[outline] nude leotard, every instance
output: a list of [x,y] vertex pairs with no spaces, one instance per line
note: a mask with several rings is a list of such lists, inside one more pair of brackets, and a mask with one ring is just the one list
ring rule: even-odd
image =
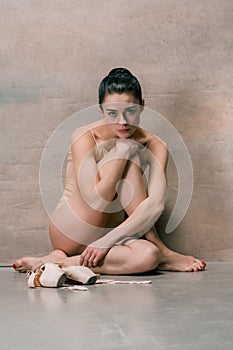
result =
[[[65,186],[63,194],[57,205],[55,210],[61,207],[67,199],[72,197],[73,192],[77,190],[77,186],[74,171],[73,160],[72,156],[71,147],[70,148],[67,155],[66,162],[66,173]],[[97,163],[108,153],[108,150],[104,147],[103,143],[98,143],[94,135],[89,129],[82,127],[78,129],[83,129],[90,133],[97,147],[95,147],[94,152],[95,159]]]
[[[151,228],[154,223],[161,214],[165,200],[166,190],[166,181],[162,169],[156,165],[157,161],[152,158],[153,166],[153,172],[150,176],[150,181],[148,189],[148,197],[140,203],[133,213],[125,220],[119,217],[119,222],[115,221],[109,225],[109,221],[106,227],[95,226],[94,222],[86,218],[82,219],[83,215],[80,210],[80,215],[72,209],[72,204],[68,199],[72,199],[76,194],[75,192],[79,189],[76,183],[71,148],[71,146],[67,155],[66,180],[63,195],[50,218],[60,232],[72,240],[87,245],[94,244],[98,247],[111,247],[117,242],[123,241],[129,237],[134,237],[135,234],[143,235],[147,230]],[[93,150],[96,163],[100,162],[110,151],[113,147],[112,142],[117,140],[108,140],[108,142],[97,142],[95,137],[91,130],[82,127],[77,129],[77,135],[80,135],[80,129],[84,129],[85,132],[90,132],[96,145]],[[145,158],[143,153],[139,155],[140,165],[148,164],[146,156]],[[117,217],[115,212],[110,217]],[[123,210],[118,211],[122,217]],[[78,139],[74,137],[74,142]],[[142,219],[144,215],[147,219]]]

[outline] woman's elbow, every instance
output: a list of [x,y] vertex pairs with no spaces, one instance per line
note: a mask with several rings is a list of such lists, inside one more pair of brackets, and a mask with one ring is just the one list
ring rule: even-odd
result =
[[165,208],[165,203],[161,203],[157,206],[157,210],[159,214],[159,217],[161,215]]
[[152,205],[151,203],[150,208],[151,209],[147,211],[147,215],[148,221],[152,222],[153,224],[158,219],[164,210],[165,204],[163,203],[157,203],[159,204],[154,204]]

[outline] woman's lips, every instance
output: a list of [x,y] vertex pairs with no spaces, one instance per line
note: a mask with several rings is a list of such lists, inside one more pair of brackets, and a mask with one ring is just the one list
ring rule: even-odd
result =
[[118,129],[118,132],[123,133],[127,133],[131,130],[129,129]]

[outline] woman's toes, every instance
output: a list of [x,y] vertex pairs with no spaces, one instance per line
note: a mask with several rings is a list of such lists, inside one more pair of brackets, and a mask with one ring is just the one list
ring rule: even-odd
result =
[[36,259],[34,258],[24,257],[20,259],[19,259],[14,262],[12,266],[16,271],[21,272],[25,272],[31,268],[32,266],[32,262]]
[[13,263],[12,268],[14,268],[17,272],[19,268],[20,269],[22,265],[21,264],[21,260],[17,260]]
[[195,264],[197,264],[198,271],[201,271],[205,269],[206,265],[206,263],[205,262],[197,261],[199,262]]
[[204,262],[202,262],[203,270],[206,268],[206,263]]
[[193,266],[188,266],[183,270],[186,272],[193,272],[194,270]]

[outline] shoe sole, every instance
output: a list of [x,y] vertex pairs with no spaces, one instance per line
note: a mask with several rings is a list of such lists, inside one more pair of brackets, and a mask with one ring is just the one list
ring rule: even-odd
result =
[[66,277],[65,273],[62,275],[61,276],[58,280],[57,283],[57,288],[62,287],[62,286],[66,279]]
[[96,280],[97,280],[97,276],[95,275],[91,277],[90,277],[86,283],[84,284],[86,285],[90,285],[95,284]]

